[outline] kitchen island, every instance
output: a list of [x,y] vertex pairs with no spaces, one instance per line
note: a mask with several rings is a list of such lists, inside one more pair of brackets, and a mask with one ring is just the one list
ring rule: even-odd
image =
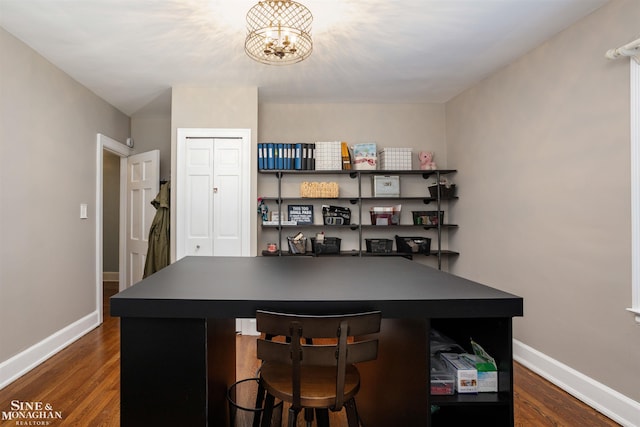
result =
[[[111,298],[111,315],[121,317],[121,423],[122,427],[146,425],[226,426],[228,414],[225,397],[227,387],[235,381],[235,318],[253,318],[257,309],[311,314],[340,313],[380,310],[383,316],[378,360],[360,365],[363,378],[357,404],[364,426],[409,425],[446,425],[452,420],[485,418],[497,425],[513,425],[512,348],[512,317],[523,315],[523,301],[520,297],[401,258],[387,257],[185,257]],[[433,327],[466,345],[471,336],[498,360],[499,392],[465,396],[429,396],[429,333]],[[431,406],[438,409],[431,415]]]

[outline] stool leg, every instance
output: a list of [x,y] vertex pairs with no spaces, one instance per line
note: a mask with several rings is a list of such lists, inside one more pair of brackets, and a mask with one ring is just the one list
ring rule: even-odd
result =
[[[265,395],[265,391],[261,383],[259,381],[258,383],[258,388],[256,398],[255,408],[262,408],[263,403]],[[255,412],[252,427],[259,427],[260,425],[261,416],[261,412]]]
[[356,406],[355,399],[350,399],[349,401],[345,402],[344,406],[346,411],[348,423],[348,427],[359,427],[359,419]]
[[316,414],[317,422],[317,426],[320,427],[329,427],[329,414],[328,409],[324,409],[320,408],[315,410]]
[[271,421],[273,410],[274,405],[275,397],[268,393],[266,394],[265,404],[262,416],[262,422],[261,427],[271,427]]
[[299,409],[297,410],[292,407],[289,408],[288,417],[288,427],[296,427],[297,422],[297,418],[299,411]]
[[311,425],[314,419],[313,409],[311,408],[305,408],[304,411],[304,418],[306,422],[306,426],[309,427],[311,427]]

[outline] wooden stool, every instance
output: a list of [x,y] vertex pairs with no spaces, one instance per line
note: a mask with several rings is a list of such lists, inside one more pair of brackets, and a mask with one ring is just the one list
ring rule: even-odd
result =
[[341,315],[313,316],[257,311],[257,330],[268,336],[284,336],[286,340],[257,339],[257,357],[263,361],[260,371],[260,385],[267,392],[262,420],[262,427],[269,426],[275,397],[291,404],[288,416],[288,426],[295,427],[299,411],[305,408],[305,418],[308,424],[313,420],[314,409],[320,426],[328,426],[328,410],[339,411],[345,406],[349,427],[358,427],[359,421],[354,397],[360,388],[360,376],[355,363],[377,359],[378,340],[369,338],[359,341],[357,337],[379,333],[382,313],[374,312]]

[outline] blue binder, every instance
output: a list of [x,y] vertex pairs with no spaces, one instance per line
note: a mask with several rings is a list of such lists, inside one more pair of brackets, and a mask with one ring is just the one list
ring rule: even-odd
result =
[[295,162],[294,166],[296,170],[301,170],[302,168],[302,145],[301,143],[297,143],[296,145],[295,143]]
[[275,169],[274,145],[273,143],[268,143],[267,146],[267,169]]

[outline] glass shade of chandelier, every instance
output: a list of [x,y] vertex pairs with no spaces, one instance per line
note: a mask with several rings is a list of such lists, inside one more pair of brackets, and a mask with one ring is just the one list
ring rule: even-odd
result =
[[273,65],[285,65],[299,62],[307,58],[312,53],[313,45],[310,33],[313,18],[311,12],[303,5],[294,1],[286,0],[279,1],[260,1],[249,10],[246,17],[248,34],[245,43],[245,50],[249,57],[261,63]]

